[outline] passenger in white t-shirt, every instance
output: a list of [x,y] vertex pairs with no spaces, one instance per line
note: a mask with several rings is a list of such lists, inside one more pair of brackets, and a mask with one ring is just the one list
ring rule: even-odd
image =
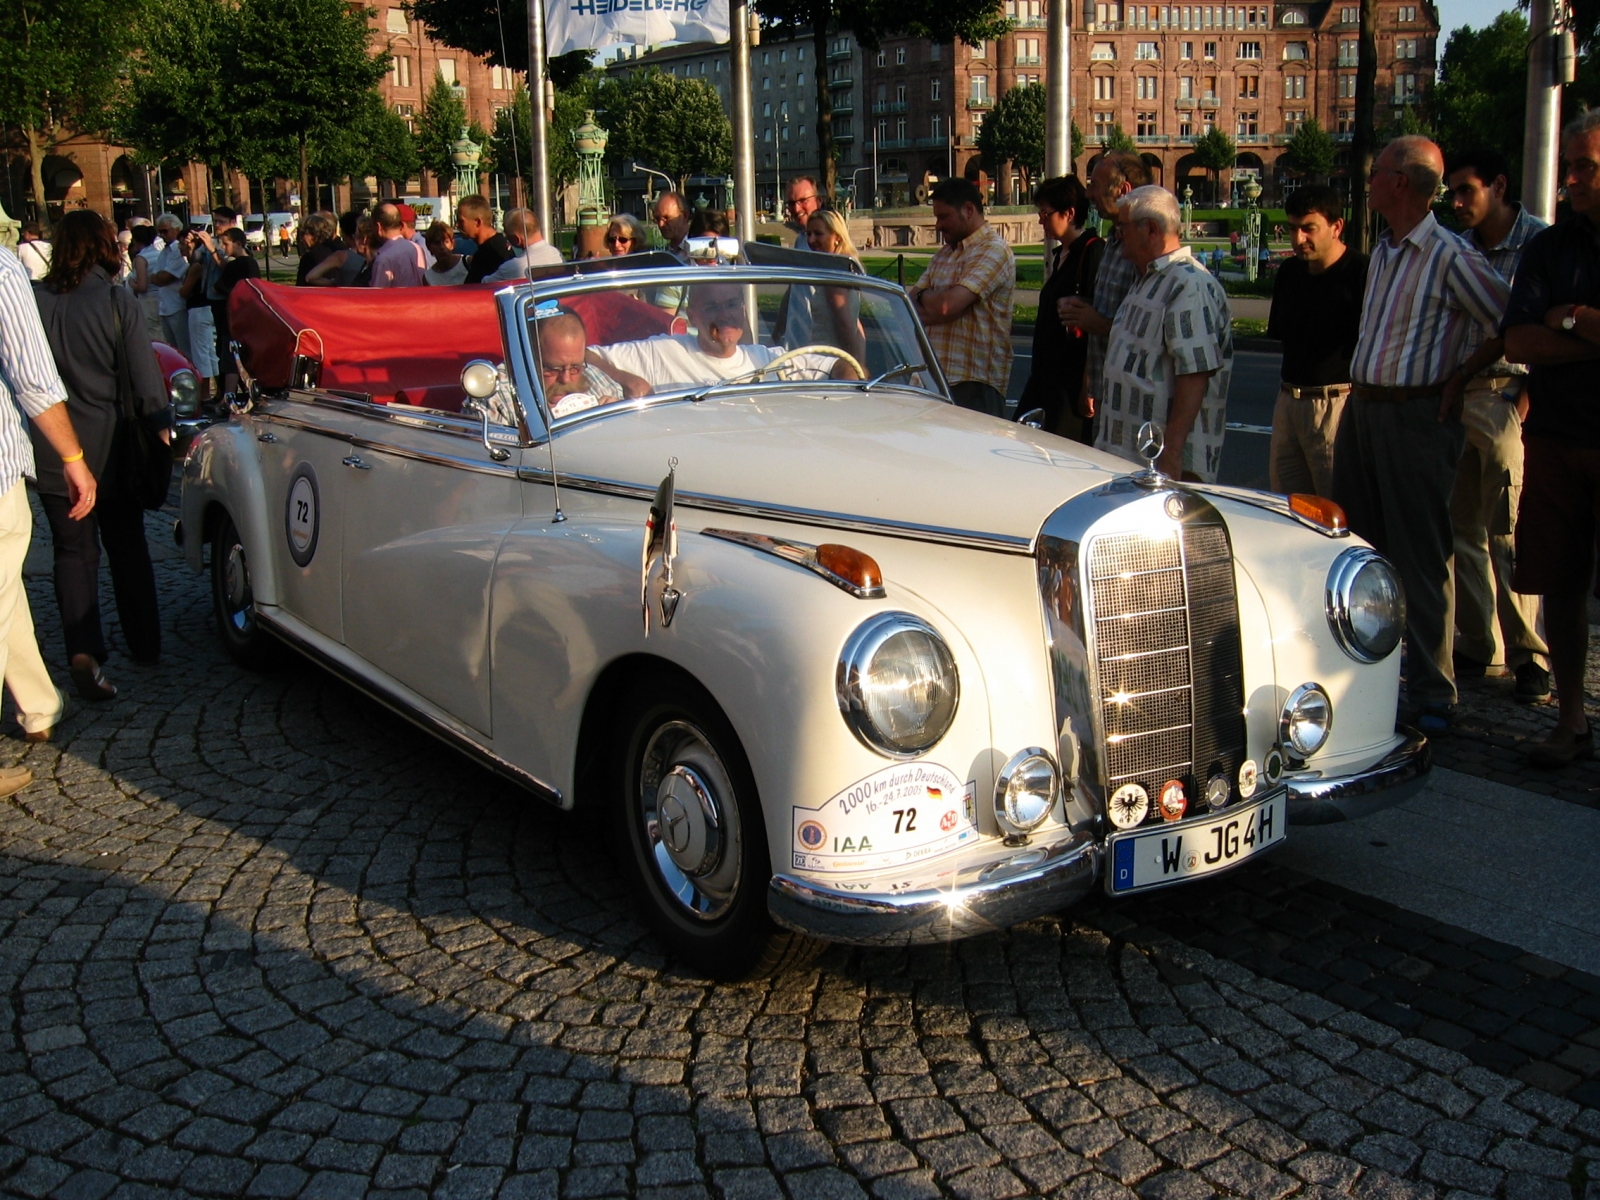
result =
[[[744,289],[734,284],[697,285],[691,288],[686,312],[695,334],[661,335],[642,340],[590,348],[590,362],[641,377],[655,391],[733,380],[750,374],[787,352],[783,347],[741,344],[749,332]],[[797,368],[815,370],[817,378],[856,379],[861,377],[840,358],[810,353],[793,360]]]

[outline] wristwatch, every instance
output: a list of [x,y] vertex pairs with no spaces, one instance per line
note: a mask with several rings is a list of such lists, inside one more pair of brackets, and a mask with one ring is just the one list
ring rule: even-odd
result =
[[1575,304],[1572,308],[1568,315],[1561,319],[1561,328],[1565,331],[1571,332],[1575,329],[1577,312],[1581,306]]

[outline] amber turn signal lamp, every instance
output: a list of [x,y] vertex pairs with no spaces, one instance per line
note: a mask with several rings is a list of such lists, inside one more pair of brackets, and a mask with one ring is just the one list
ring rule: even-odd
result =
[[874,558],[851,547],[840,544],[826,543],[816,547],[816,561],[818,566],[858,589],[865,591],[881,589],[883,585],[883,577],[881,569]]
[[1340,505],[1329,499],[1311,494],[1290,494],[1288,498],[1289,507],[1296,515],[1322,528],[1334,533],[1342,533],[1348,530],[1346,514]]

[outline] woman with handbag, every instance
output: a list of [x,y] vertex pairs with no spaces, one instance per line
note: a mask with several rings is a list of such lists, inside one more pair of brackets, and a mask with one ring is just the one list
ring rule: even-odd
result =
[[97,508],[84,520],[71,519],[61,459],[36,429],[30,430],[37,460],[38,492],[52,531],[55,583],[71,677],[79,695],[88,700],[110,700],[117,692],[100,671],[107,654],[99,607],[99,554],[104,543],[126,650],[138,664],[153,665],[160,659],[161,635],[154,574],[144,530],[143,510],[161,506],[171,477],[170,420],[166,391],[137,300],[127,289],[111,286],[119,258],[112,225],[96,212],[75,209],[59,223],[51,269],[34,293],[57,368],[68,391],[68,411],[79,434],[87,464],[99,482]]
[[1092,298],[1106,243],[1082,228],[1092,209],[1084,187],[1075,176],[1067,175],[1042,181],[1035,194],[1039,220],[1046,235],[1058,243],[1053,268],[1040,293],[1033,346],[1032,371],[1018,403],[1019,416],[1041,407],[1045,413],[1041,428],[1073,440],[1093,445],[1092,422],[1076,411],[1087,362],[1087,339],[1080,328],[1067,326],[1058,314],[1058,303],[1072,297]]

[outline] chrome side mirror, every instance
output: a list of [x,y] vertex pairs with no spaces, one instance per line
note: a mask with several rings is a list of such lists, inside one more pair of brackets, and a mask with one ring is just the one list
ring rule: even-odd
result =
[[494,462],[503,462],[509,459],[510,451],[505,447],[492,443],[490,439],[491,414],[488,407],[480,400],[470,397],[462,404],[462,411],[476,414],[481,418],[480,437],[482,444]]
[[491,443],[490,436],[491,410],[486,401],[497,393],[500,385],[500,375],[497,367],[486,360],[479,359],[469,362],[462,370],[461,385],[468,397],[463,403],[462,411],[476,413],[481,419],[481,442],[493,461],[503,462],[510,458],[510,451],[504,447]]

